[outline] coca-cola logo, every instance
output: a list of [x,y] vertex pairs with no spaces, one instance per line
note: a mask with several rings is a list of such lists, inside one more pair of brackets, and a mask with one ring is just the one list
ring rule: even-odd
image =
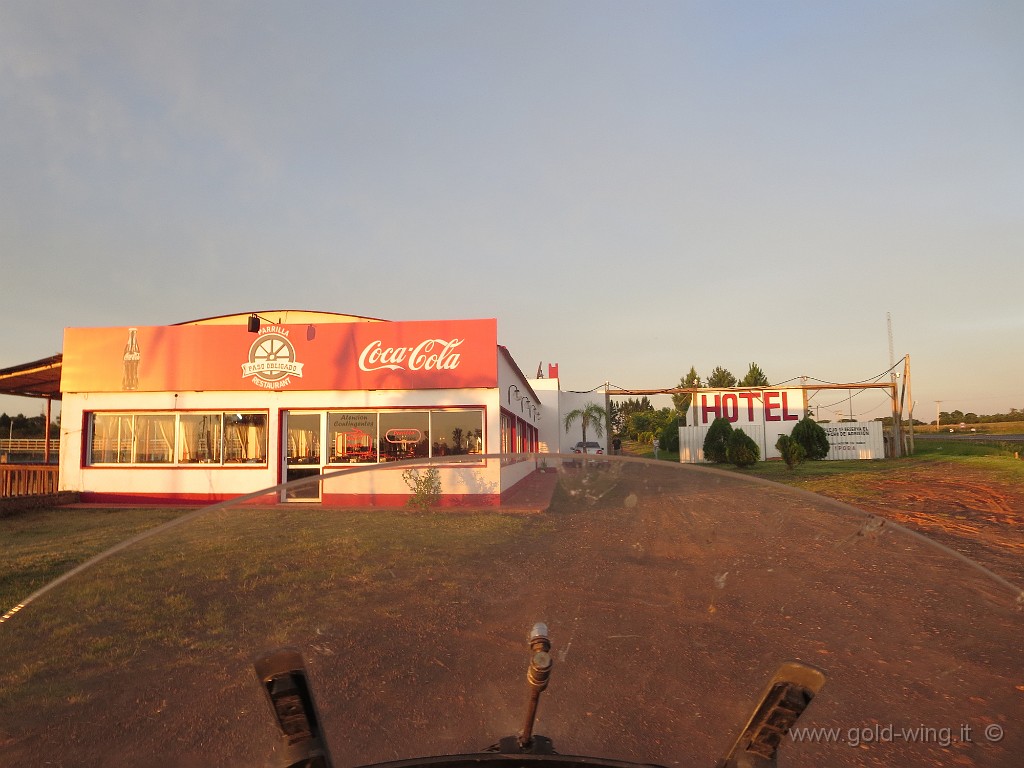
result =
[[387,369],[393,370],[430,371],[454,370],[459,366],[461,359],[456,349],[463,343],[464,339],[427,339],[414,346],[385,347],[381,340],[376,340],[367,345],[360,353],[358,363],[361,370],[371,372]]

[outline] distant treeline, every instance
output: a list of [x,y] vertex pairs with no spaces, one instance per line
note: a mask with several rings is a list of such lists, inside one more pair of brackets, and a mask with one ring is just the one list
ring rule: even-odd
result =
[[[0,416],[0,439],[15,438],[45,438],[46,417],[42,415],[27,417],[22,414],[13,417],[3,412]],[[51,422],[51,437],[56,438],[59,431],[59,421]]]
[[[965,413],[959,410],[948,412],[942,411],[939,415],[939,425],[954,425],[962,423],[970,424],[1024,421],[1024,409],[1011,408],[1009,413],[1002,414],[980,415],[971,412]],[[934,423],[933,419],[928,423]]]

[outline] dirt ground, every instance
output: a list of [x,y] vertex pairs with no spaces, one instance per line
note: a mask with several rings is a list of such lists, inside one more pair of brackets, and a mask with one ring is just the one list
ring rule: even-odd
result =
[[910,467],[897,466],[884,472],[863,475],[858,480],[857,492],[845,492],[822,486],[817,491],[904,525],[972,559],[1018,586],[1024,586],[1024,485],[996,480],[990,473],[954,462],[933,462]]
[[[330,563],[352,551],[342,540],[318,544],[317,558],[278,565],[308,571],[311,588],[291,595],[301,612],[278,616],[268,609],[274,590],[244,549],[224,551],[223,573],[247,572],[265,598],[227,606],[218,617],[231,631],[214,636],[197,620],[177,641],[143,649],[125,664],[92,675],[93,687],[69,693],[57,712],[21,711],[18,726],[0,705],[0,766],[48,762],[52,765],[275,765],[282,758],[266,704],[252,674],[252,658],[275,647],[294,646],[306,659],[336,766],[352,766],[419,755],[476,751],[518,731],[526,705],[526,634],[536,620],[548,623],[555,667],[539,711],[536,732],[553,738],[558,751],[681,766],[714,764],[736,736],[767,679],[783,660],[794,659],[822,668],[829,679],[800,724],[834,730],[830,736],[782,746],[779,765],[784,766],[1017,766],[1024,749],[1024,685],[1018,651],[1024,620],[1012,590],[867,514],[774,484],[749,481],[732,473],[628,462],[620,470],[560,473],[548,513],[524,518],[516,537],[498,537],[457,558],[435,551],[427,566],[410,570],[402,560],[380,561],[339,583],[330,578]],[[954,481],[939,464],[902,477],[878,477],[889,491],[872,511],[928,532],[1008,578],[1020,556],[1020,496],[1005,488],[979,485],[960,469]],[[229,577],[178,584],[198,606],[223,601],[238,587]],[[12,637],[13,666],[46,665],[26,657],[40,644],[27,620]],[[118,632],[117,615],[98,613],[96,632]],[[403,515],[384,514],[401,539]]]

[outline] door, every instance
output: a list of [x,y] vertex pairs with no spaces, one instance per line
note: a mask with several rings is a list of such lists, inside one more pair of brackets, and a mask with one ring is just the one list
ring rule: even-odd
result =
[[[323,469],[322,438],[322,413],[300,413],[284,411],[284,420],[282,454],[285,458],[284,480],[288,481],[320,475]],[[316,502],[321,500],[321,482],[311,483],[292,489],[285,489],[282,493],[282,501],[297,501]]]

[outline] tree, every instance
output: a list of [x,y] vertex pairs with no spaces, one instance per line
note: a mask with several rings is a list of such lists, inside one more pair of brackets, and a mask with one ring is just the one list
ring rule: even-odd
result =
[[760,449],[756,442],[741,429],[734,429],[730,434],[727,441],[727,452],[728,460],[736,466],[741,468],[753,465],[760,459]]
[[728,459],[728,439],[733,430],[731,423],[725,417],[718,417],[712,422],[706,434],[703,446],[704,459],[717,463],[725,463]]
[[[655,410],[648,397],[644,396],[640,399],[631,398],[619,404],[617,408],[618,422],[619,422],[617,430],[619,434],[628,439],[637,439],[638,431],[646,431],[649,417],[653,414]],[[645,425],[642,429],[637,425]]]
[[796,424],[791,433],[791,437],[801,445],[805,452],[807,459],[814,460],[823,459],[828,453],[830,447],[824,429],[809,417],[805,417]]
[[612,434],[622,434],[625,427],[625,421],[621,406],[613,400],[609,400],[609,421]]
[[[678,393],[672,395],[672,400],[677,411],[679,412],[682,425],[686,426],[687,413],[692,401],[692,393]],[[690,370],[685,377],[681,378],[679,384],[679,388],[697,388],[702,387],[700,376],[696,372],[695,367],[691,366]]]
[[752,361],[749,365],[748,371],[744,377],[739,383],[739,386],[746,387],[763,387],[768,386],[770,382],[765,374],[759,366]]
[[727,388],[736,386],[737,382],[736,378],[732,373],[718,365],[712,372],[707,379],[707,386],[710,388]]
[[592,428],[598,438],[603,437],[606,414],[605,410],[596,404],[592,402],[580,409],[575,409],[566,414],[565,421],[565,430],[568,434],[573,422],[579,419],[581,424],[585,454],[588,430]]
[[670,452],[679,452],[679,419],[674,413],[672,419],[663,426],[660,435],[660,445],[662,450]]

